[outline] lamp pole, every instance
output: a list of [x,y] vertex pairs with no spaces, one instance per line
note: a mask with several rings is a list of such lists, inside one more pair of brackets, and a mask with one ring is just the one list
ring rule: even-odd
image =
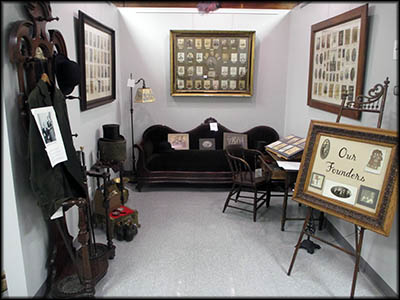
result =
[[138,79],[133,85],[132,82],[132,73],[130,73],[130,78],[129,82],[130,90],[131,96],[130,94],[131,101],[130,105],[131,105],[130,111],[131,115],[131,125],[132,153],[132,177],[130,181],[134,183],[138,182],[136,178],[137,174],[136,165],[134,149],[134,134],[133,115],[134,110],[133,108],[133,104],[134,100],[133,95],[133,87],[137,85],[141,80],[143,84],[142,87],[143,91],[146,87],[145,82],[143,78]]
[[[131,107],[130,109],[131,117],[131,130],[132,148],[132,177],[131,181],[134,182],[136,182],[136,169],[135,162],[134,143],[134,136],[133,117],[133,100],[134,102],[133,95],[133,88],[131,85],[130,89],[131,99],[130,103]],[[130,78],[132,81],[132,73],[130,73]]]

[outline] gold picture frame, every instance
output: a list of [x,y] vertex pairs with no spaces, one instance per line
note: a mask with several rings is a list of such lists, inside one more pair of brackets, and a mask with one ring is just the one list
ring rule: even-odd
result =
[[293,200],[350,222],[385,236],[389,236],[397,203],[398,162],[397,151],[398,138],[396,131],[312,120],[310,124],[307,140],[300,167],[293,196]]
[[200,30],[196,31],[190,30],[170,30],[170,82],[171,96],[233,96],[250,97],[253,93],[253,77],[254,61],[255,39],[255,31],[222,31]]
[[[312,107],[337,114],[340,108],[343,94],[348,94],[348,101],[357,101],[356,96],[361,95],[363,90],[364,74],[367,43],[368,4],[359,7],[334,17],[311,26],[311,35],[308,92],[307,104]],[[361,111],[343,111],[344,116],[355,119],[360,119]]]
[[189,134],[185,133],[169,133],[168,136],[168,141],[171,145],[172,148],[176,150],[188,150],[189,148]]

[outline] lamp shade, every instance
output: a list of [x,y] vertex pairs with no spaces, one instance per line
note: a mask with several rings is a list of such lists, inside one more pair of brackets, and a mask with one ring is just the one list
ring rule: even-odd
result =
[[138,88],[136,94],[135,98],[135,102],[144,103],[150,102],[154,102],[155,100],[154,95],[153,97],[152,89],[150,88]]

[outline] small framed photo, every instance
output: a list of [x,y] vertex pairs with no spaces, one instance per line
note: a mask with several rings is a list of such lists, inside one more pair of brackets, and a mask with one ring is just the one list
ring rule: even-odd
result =
[[357,205],[359,205],[373,209],[377,208],[376,207],[379,193],[379,190],[375,189],[365,186],[361,185],[360,188],[358,196],[356,202]]
[[234,144],[241,144],[244,149],[248,149],[247,134],[243,134],[233,133],[224,132],[223,135],[223,149],[226,149],[226,146]]
[[377,147],[373,149],[370,152],[369,158],[365,168],[365,171],[379,175],[381,173],[382,167],[385,162],[385,155],[386,151],[385,150],[380,148],[381,147]]
[[199,141],[199,149],[202,150],[215,150],[215,138],[200,138]]
[[189,134],[185,133],[180,133],[176,134],[168,134],[168,141],[171,145],[172,148],[176,150],[188,150],[189,148]]
[[323,185],[325,178],[325,176],[321,174],[314,172],[313,171],[310,182],[310,186],[316,188],[320,190],[322,190]]

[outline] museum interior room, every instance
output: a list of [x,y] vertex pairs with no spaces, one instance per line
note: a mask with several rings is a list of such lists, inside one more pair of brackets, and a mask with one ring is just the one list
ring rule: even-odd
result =
[[398,298],[398,55],[398,1],[355,2],[115,1],[52,1],[22,2],[2,1],[2,293],[2,297],[34,297],[57,298],[95,297],[238,297],[292,298],[305,297],[380,297]]

